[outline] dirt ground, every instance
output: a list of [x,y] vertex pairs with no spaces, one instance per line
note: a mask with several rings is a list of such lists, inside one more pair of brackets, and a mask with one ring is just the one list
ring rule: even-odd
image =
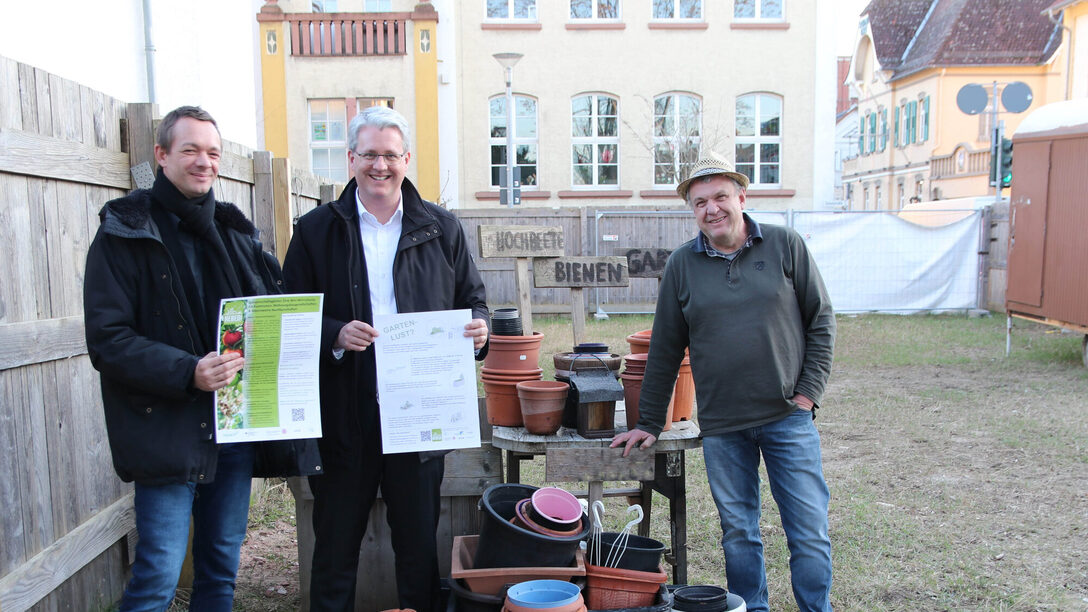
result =
[[[838,610],[1088,610],[1088,375],[1080,361],[1080,339],[1055,336],[1049,328],[1033,327],[1017,330],[1012,358],[1004,358],[1002,320],[961,323],[921,323],[914,329],[842,319],[835,366],[817,423],[823,440],[825,474],[832,492],[831,534],[836,567],[832,602]],[[239,576],[237,610],[298,610],[298,572],[292,503],[286,513],[251,530],[243,549]],[[691,583],[724,584],[724,572],[715,513],[707,492],[699,453],[688,453],[690,571]],[[772,610],[795,610],[789,586],[788,554],[773,503],[765,494],[763,522]],[[653,524],[653,533],[667,532],[664,524]]]
[[[251,529],[243,545],[237,583],[236,609],[243,610],[283,611],[298,610],[300,606],[299,591],[299,568],[297,554],[297,542],[293,517],[278,518],[270,525]],[[288,491],[286,503],[291,504]]]

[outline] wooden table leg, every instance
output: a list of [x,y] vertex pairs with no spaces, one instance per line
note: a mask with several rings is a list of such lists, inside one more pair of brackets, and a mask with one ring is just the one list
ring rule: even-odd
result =
[[504,450],[506,469],[506,483],[520,483],[520,464],[521,460],[520,456],[509,450]]
[[666,497],[669,501],[670,530],[671,548],[667,559],[673,569],[673,580],[675,584],[686,584],[687,580],[686,486],[684,465],[685,461],[684,451],[668,452],[655,455],[655,479],[652,487]]
[[603,500],[603,481],[588,481],[588,500],[590,508],[592,509],[594,502]]
[[653,481],[641,482],[641,490],[638,496],[639,500],[638,502],[641,506],[643,510],[643,520],[638,527],[638,535],[645,537],[650,537],[650,528],[653,493]]
[[670,520],[672,527],[672,535],[675,561],[674,572],[674,584],[688,584],[687,569],[687,541],[686,518],[687,513],[685,455],[684,451],[679,451],[679,475],[672,477],[674,481],[674,495],[670,502]]

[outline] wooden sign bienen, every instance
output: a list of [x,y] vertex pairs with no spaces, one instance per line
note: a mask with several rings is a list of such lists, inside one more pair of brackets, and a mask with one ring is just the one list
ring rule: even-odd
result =
[[490,225],[480,225],[478,231],[481,258],[498,257],[561,257],[564,252],[564,240],[562,227],[509,225],[504,226]]
[[604,257],[563,257],[543,259],[538,258],[533,260],[534,285],[539,288],[568,287],[576,288],[583,287],[629,287],[628,266],[626,257],[612,256]]

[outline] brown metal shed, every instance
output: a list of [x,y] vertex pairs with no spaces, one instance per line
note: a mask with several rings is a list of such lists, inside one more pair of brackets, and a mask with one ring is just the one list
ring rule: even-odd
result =
[[[1009,315],[1041,322],[1088,334],[1088,106],[1088,100],[1081,99],[1044,105],[1026,117],[1013,138],[1014,146],[1010,236],[1006,309]],[[1088,335],[1084,343],[1085,363],[1088,367]]]

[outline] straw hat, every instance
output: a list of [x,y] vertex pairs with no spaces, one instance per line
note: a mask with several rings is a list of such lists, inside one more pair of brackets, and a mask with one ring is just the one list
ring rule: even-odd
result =
[[688,190],[695,179],[715,175],[724,174],[738,182],[743,189],[747,189],[750,181],[746,175],[736,172],[732,164],[716,153],[710,151],[706,156],[699,159],[694,165],[688,178],[679,184],[676,189],[677,193],[686,200]]

